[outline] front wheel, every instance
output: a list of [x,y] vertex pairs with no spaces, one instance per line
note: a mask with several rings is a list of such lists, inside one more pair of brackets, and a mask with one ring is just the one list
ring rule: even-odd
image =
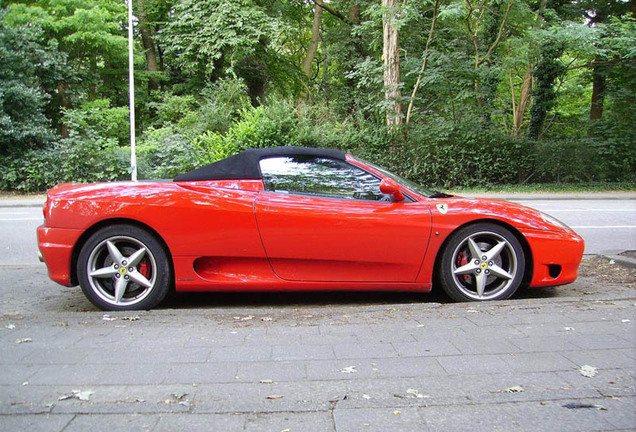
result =
[[460,229],[451,236],[442,254],[439,272],[439,280],[444,291],[452,298],[457,301],[480,301],[506,299],[512,296],[522,283],[525,269],[525,258],[523,249],[519,241],[511,231],[501,226],[490,223],[478,223]]
[[163,247],[152,234],[140,228],[129,225],[114,225],[103,228],[91,236],[83,246],[78,257],[77,272],[80,285],[87,298],[96,306],[105,310],[142,310],[152,308],[165,298],[169,290],[172,279],[170,262]]

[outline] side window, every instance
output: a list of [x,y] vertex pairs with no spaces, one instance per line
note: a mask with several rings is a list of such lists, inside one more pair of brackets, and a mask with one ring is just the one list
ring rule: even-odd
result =
[[383,200],[388,198],[379,191],[380,179],[369,173],[344,161],[325,158],[306,156],[295,156],[291,157],[273,157],[260,160],[260,168],[266,190],[271,192],[308,194],[329,197],[348,199],[373,200]]

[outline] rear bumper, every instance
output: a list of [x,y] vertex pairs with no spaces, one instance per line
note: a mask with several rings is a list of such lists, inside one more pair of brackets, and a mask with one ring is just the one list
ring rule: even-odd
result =
[[73,286],[78,284],[74,280],[71,269],[72,261],[72,257],[74,246],[81,235],[83,231],[66,229],[52,228],[43,225],[38,227],[37,232],[39,253],[40,260],[46,264],[49,277],[54,281],[64,286]]
[[533,275],[530,283],[530,287],[540,287],[560,285],[573,282],[578,277],[578,268],[582,258],[584,249],[584,242],[582,238],[572,231],[557,232],[535,231],[523,231],[523,233],[529,244],[532,253],[533,265]]

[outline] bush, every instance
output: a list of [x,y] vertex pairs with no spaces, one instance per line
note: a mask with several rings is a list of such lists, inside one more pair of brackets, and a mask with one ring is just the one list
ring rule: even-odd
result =
[[126,145],[129,141],[130,131],[129,124],[129,107],[111,107],[109,99],[99,99],[84,103],[80,108],[67,110],[64,112],[63,121],[69,128],[71,137],[83,137],[87,139],[100,140],[113,140],[120,145]]
[[[207,130],[194,134],[195,128],[182,128],[180,119],[161,128],[148,128],[140,138],[137,150],[139,179],[167,179],[202,165],[222,159],[248,148],[299,145],[313,147],[341,148],[371,162],[382,165],[414,181],[431,188],[482,187],[509,184],[564,182],[636,182],[636,137],[624,131],[620,135],[608,125],[598,124],[596,133],[587,138],[532,140],[524,138],[513,138],[483,127],[478,123],[455,124],[441,119],[429,118],[428,124],[407,127],[392,133],[382,124],[360,118],[339,120],[326,105],[295,105],[290,101],[281,100],[257,107],[244,107],[234,113],[236,119],[223,130]],[[99,114],[85,107],[72,113],[70,117],[79,125],[79,119],[87,125],[83,130],[75,130],[70,138],[44,150],[29,151],[20,157],[6,157],[0,164],[3,173],[0,188],[36,192],[63,181],[89,182],[128,179],[129,149],[118,145],[116,134],[110,134],[104,123],[87,120],[96,118],[121,117],[108,109],[100,109]]]
[[124,148],[120,148],[114,140],[84,140],[77,138],[71,138],[60,142],[52,147],[38,151],[32,150],[19,157],[4,160],[0,167],[5,174],[0,181],[0,188],[7,190],[16,190],[26,192],[44,191],[58,183],[69,182],[95,182],[121,180],[129,177],[129,152]]
[[137,149],[138,175],[139,179],[170,179],[181,173],[185,172],[201,165],[205,155],[202,151],[194,146],[181,134],[170,126],[158,129],[149,128],[140,139],[140,143]]

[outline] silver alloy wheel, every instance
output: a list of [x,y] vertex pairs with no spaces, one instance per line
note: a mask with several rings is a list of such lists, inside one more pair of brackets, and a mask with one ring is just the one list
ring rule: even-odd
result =
[[488,231],[482,231],[470,235],[460,242],[453,252],[451,268],[454,284],[466,296],[474,300],[488,300],[497,297],[508,289],[515,279],[518,269],[518,263],[517,254],[514,247],[500,234]]
[[155,258],[149,248],[139,240],[128,236],[113,236],[102,241],[93,248],[86,263],[86,271],[91,289],[98,297],[109,304],[117,306],[132,306],[141,302],[153,291],[157,276],[157,266]]

